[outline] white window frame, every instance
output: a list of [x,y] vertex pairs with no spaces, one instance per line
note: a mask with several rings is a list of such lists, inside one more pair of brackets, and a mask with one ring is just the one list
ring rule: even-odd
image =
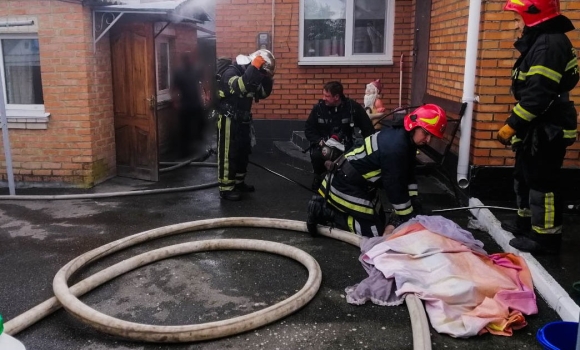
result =
[[[163,35],[159,35],[155,40],[155,60],[156,80],[157,102],[163,102],[171,100],[171,93],[170,93],[172,81],[172,65],[171,48],[170,37]],[[159,90],[159,83],[158,85],[159,76],[158,51],[160,44],[167,44],[168,73],[167,71],[168,76],[167,78],[168,84],[167,89]]]
[[6,39],[39,39],[37,34],[8,34],[0,33],[0,82],[3,86],[4,92],[4,101],[6,105],[6,112],[7,118],[12,119],[8,121],[16,121],[14,119],[28,119],[39,118],[46,119],[50,113],[46,113],[44,104],[8,104],[7,98],[5,74],[4,57],[2,53],[2,46],[1,40]]
[[353,54],[353,43],[354,25],[353,21],[354,13],[354,0],[346,0],[345,52],[345,56],[315,57],[304,57],[304,4],[305,0],[300,0],[299,29],[299,50],[298,65],[393,65],[394,23],[395,0],[374,0],[377,1],[386,1],[386,15],[385,17],[386,23],[384,43],[385,47],[385,53],[379,54]]

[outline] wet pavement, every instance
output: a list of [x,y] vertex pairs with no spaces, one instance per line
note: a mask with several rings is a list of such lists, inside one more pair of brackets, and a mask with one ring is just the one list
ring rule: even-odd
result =
[[[76,256],[114,240],[157,227],[202,219],[243,216],[306,220],[305,206],[312,193],[297,185],[250,164],[247,182],[256,185],[256,191],[240,202],[220,202],[217,188],[177,193],[100,199],[45,201],[0,201],[0,312],[7,321],[52,296],[52,279],[58,270]],[[294,314],[253,331],[217,340],[184,344],[155,344],[130,341],[100,333],[60,310],[16,335],[29,349],[204,349],[412,349],[412,335],[409,315],[405,306],[386,307],[369,304],[357,306],[346,303],[344,289],[367,276],[358,259],[360,250],[345,243],[322,237],[314,238],[304,233],[271,229],[241,228],[223,228],[201,232],[185,233],[144,243],[93,263],[73,278],[75,282],[104,267],[150,249],[193,240],[220,238],[245,238],[271,240],[295,246],[312,255],[319,262],[323,275],[322,285],[314,299]],[[262,309],[294,294],[307,280],[307,271],[299,263],[283,257],[259,252],[220,251],[190,254],[150,264],[115,279],[81,298],[87,304],[109,315],[133,322],[163,325],[182,325],[222,320]],[[509,337],[486,335],[465,339],[456,339],[431,331],[433,349],[541,349],[535,339],[535,332],[548,322],[559,320],[558,315],[538,296],[539,314],[526,317],[528,326]],[[216,181],[216,168],[190,166],[162,174],[158,183],[119,178],[114,178],[87,191],[68,189],[18,189],[17,194],[61,194],[136,190],[188,186]],[[251,160],[302,184],[310,185],[311,177],[307,164],[280,152],[270,140],[259,140]],[[427,207],[431,209],[455,207],[457,202],[443,183],[431,175],[421,175],[418,180]],[[470,219],[467,210],[443,213],[466,229]],[[470,230],[483,242],[489,254],[501,250],[485,232]],[[207,161],[215,162],[215,155]]]

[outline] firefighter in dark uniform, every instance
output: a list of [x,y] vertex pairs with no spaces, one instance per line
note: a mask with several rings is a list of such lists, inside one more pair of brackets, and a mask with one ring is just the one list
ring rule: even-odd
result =
[[503,10],[514,12],[516,27],[523,32],[514,45],[521,55],[515,63],[512,73],[512,92],[517,102],[505,124],[498,132],[497,140],[506,145],[511,144],[515,152],[514,189],[516,194],[519,215],[512,221],[503,222],[502,227],[517,236],[509,244],[522,251],[555,254],[559,252],[562,231],[563,205],[560,190],[560,173],[567,147],[575,142],[577,134],[577,114],[573,102],[569,100],[569,93],[579,81],[579,75],[577,58],[574,48],[565,33],[575,29],[568,18],[560,14],[558,2],[554,0],[508,0]]
[[261,49],[248,56],[238,55],[235,62],[222,73],[218,86],[219,100],[217,109],[219,114],[218,121],[218,178],[220,198],[230,200],[241,200],[241,193],[254,192],[254,186],[246,184],[245,180],[252,144],[253,133],[251,107],[254,100],[265,99],[271,94],[275,67],[275,58],[269,50]]
[[310,144],[310,156],[314,174],[312,189],[317,190],[323,178],[326,171],[324,164],[326,159],[322,154],[322,149],[325,141],[332,137],[336,140],[344,144],[345,149],[350,149],[354,143],[354,127],[358,127],[363,137],[369,136],[375,132],[373,125],[363,107],[355,101],[344,96],[342,83],[336,81],[332,81],[325,84],[323,91],[323,99],[318,102],[312,109],[310,114],[305,124],[305,135]]
[[[430,142],[432,137],[442,138],[447,122],[445,110],[436,105],[428,104],[418,108],[403,118],[403,126],[383,127],[379,132],[364,139],[364,144],[348,151],[330,166],[330,170],[324,179],[316,195],[309,201],[307,225],[309,232],[316,234],[316,224],[328,224],[361,235],[369,237],[382,235],[416,215],[422,209],[418,197],[418,187],[415,178],[415,160],[417,148]],[[394,209],[394,213],[388,222],[378,195],[378,187],[383,188]]]

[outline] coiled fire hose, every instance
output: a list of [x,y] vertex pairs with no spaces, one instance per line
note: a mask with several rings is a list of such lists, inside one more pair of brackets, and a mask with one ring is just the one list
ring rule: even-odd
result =
[[[81,255],[71,261],[58,271],[53,281],[53,288],[55,296],[5,323],[5,333],[14,335],[62,307],[84,323],[91,325],[101,331],[133,340],[156,342],[188,342],[220,338],[254,329],[273,322],[295,312],[309,302],[318,291],[321,281],[321,272],[317,262],[308,254],[294,247],[270,241],[235,239],[204,240],[170,246],[150,251],[115,264],[69,287],[67,281],[69,277],[84,266],[102,257],[146,241],[180,233],[227,227],[255,227],[307,232],[306,223],[301,221],[268,218],[248,217],[230,217],[195,221],[166,226],[138,233],[107,244]],[[105,315],[89,307],[78,300],[79,296],[126,272],[154,261],[192,252],[237,249],[263,251],[283,255],[298,261],[308,269],[309,276],[303,288],[291,297],[269,307],[246,315],[224,320],[200,324],[176,326],[157,326],[128,322]],[[420,300],[413,294],[408,294],[405,299],[410,315],[414,350],[431,349],[430,332],[424,308]],[[318,234],[357,246],[360,245],[361,238],[348,232],[319,225]]]

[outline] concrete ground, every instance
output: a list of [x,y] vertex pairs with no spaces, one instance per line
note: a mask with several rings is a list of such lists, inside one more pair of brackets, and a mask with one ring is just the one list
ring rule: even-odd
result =
[[[257,191],[240,202],[220,201],[217,188],[189,192],[103,199],[46,201],[0,201],[0,313],[8,321],[52,296],[52,279],[59,269],[76,256],[119,238],[162,226],[202,219],[238,216],[267,217],[305,221],[306,204],[312,193],[299,186],[250,164],[247,182],[256,185]],[[269,229],[227,228],[179,235],[154,241],[117,253],[93,264],[72,278],[75,282],[112,263],[157,247],[194,240],[218,238],[246,238],[270,240],[295,246],[311,254],[321,266],[323,277],[321,288],[312,301],[292,315],[256,330],[222,339],[190,344],[155,344],[129,341],[101,333],[85,325],[61,309],[15,336],[30,349],[56,350],[77,349],[99,350],[118,349],[412,349],[412,335],[409,315],[405,306],[385,307],[369,304],[357,307],[346,303],[344,289],[367,277],[358,260],[360,250],[345,243],[322,237],[312,238],[308,234]],[[184,325],[226,319],[258,310],[288,297],[302,287],[307,277],[306,270],[298,263],[283,257],[257,252],[226,251],[191,254],[165,260],[138,269],[116,279],[81,298],[87,304],[109,315],[129,321],[162,325]],[[526,317],[528,326],[508,337],[486,335],[465,339],[456,339],[431,331],[434,349],[541,349],[535,338],[536,331],[548,322],[559,320],[558,315],[538,297],[539,314]],[[216,181],[216,168],[187,167],[163,174],[157,183],[120,178],[114,178],[88,191],[68,189],[19,189],[16,194],[60,194],[119,191],[188,186]],[[310,184],[311,174],[300,160],[281,153],[270,140],[259,141],[250,160],[306,185]],[[455,207],[457,203],[443,183],[431,176],[425,175],[418,178],[429,209]],[[483,242],[489,254],[501,250],[485,232],[470,230]],[[444,213],[465,228],[470,218],[466,211]]]

